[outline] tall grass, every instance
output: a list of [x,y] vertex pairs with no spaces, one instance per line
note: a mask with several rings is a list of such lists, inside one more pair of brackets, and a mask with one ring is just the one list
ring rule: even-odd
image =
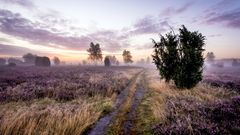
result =
[[109,98],[104,98],[99,96],[95,96],[95,97],[87,99],[79,99],[69,102],[61,103],[48,99],[39,100],[29,104],[27,103],[12,103],[1,105],[1,109],[0,114],[1,117],[0,122],[1,122],[0,127],[0,133],[4,135],[10,135],[8,134],[15,135],[47,135],[51,134],[66,135],[77,135],[81,134],[88,129],[91,125],[97,121],[102,114],[111,109],[113,101]]
[[140,68],[118,67],[107,68],[101,67],[63,67],[41,68],[36,68],[29,67],[23,68],[19,67],[19,68],[9,70],[7,69],[0,69],[4,73],[0,75],[0,135],[70,135],[77,135],[85,133],[100,117],[111,110],[116,99],[117,94],[121,92],[127,85],[129,80],[140,70]]
[[[147,76],[148,86],[148,90],[138,110],[138,123],[137,123],[140,127],[138,132],[143,134],[168,134],[175,133],[179,134],[183,133],[184,134],[199,133],[200,128],[207,131],[212,132],[212,128],[216,127],[215,123],[211,121],[211,118],[205,117],[204,114],[207,110],[212,108],[213,104],[223,101],[230,100],[233,96],[240,95],[234,91],[226,89],[219,87],[213,87],[209,85],[201,83],[194,88],[187,90],[180,90],[175,87],[172,83],[168,84],[163,81],[161,82],[157,71],[149,70]],[[207,128],[208,125],[211,128]],[[151,116],[149,117],[143,117],[146,116]],[[209,121],[209,125],[207,124]],[[193,127],[197,125],[197,127]]]

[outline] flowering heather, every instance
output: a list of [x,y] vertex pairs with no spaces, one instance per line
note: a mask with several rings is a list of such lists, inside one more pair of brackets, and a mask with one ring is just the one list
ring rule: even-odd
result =
[[0,134],[7,135],[45,134],[74,135],[84,134],[101,117],[105,114],[111,111],[114,106],[117,94],[123,91],[130,81],[141,69],[133,67],[113,67],[109,68],[99,67],[87,67],[67,66],[65,67],[53,67],[49,68],[43,67],[1,67],[0,72]]
[[232,90],[234,90],[240,93],[240,68],[238,67],[228,67],[222,68],[210,67],[212,68],[207,68],[204,73],[203,83],[204,82],[216,87],[223,87]]
[[239,111],[240,105],[240,96],[236,96],[228,100],[210,104],[206,103],[204,104],[195,100],[191,99],[181,98],[180,97],[176,98],[169,98],[167,102],[167,122],[161,123],[154,127],[155,134],[183,134],[181,135],[188,134],[210,134],[208,135],[217,134],[233,134],[240,133],[240,109]]
[[17,101],[21,100],[25,101],[42,98],[51,98],[57,100],[70,100],[78,98],[82,96],[91,96],[99,94],[100,95],[111,97],[111,95],[115,93],[119,93],[128,83],[130,78],[124,72],[128,71],[131,76],[139,70],[131,70],[132,68],[125,67],[119,68],[121,67],[111,68],[106,69],[103,67],[54,67],[50,68],[38,67],[26,67],[10,68],[6,67],[0,69],[1,74],[0,77],[0,102],[7,101]]

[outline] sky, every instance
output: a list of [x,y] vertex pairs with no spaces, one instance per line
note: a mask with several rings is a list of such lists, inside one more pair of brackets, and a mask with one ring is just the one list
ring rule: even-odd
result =
[[29,52],[37,55],[50,57],[57,56],[61,59],[68,62],[77,62],[87,58],[88,54],[86,50],[88,49],[91,42],[100,44],[104,56],[109,55],[116,55],[119,60],[123,60],[121,54],[124,49],[130,50],[135,61],[152,55],[153,49],[152,38],[159,42],[159,34],[164,35],[172,29],[177,33],[179,28],[184,24],[189,30],[201,32],[206,38],[206,44],[205,46],[206,52],[214,52],[217,58],[240,58],[240,4],[240,0],[147,0],[56,0],[0,0],[0,57],[19,57]]

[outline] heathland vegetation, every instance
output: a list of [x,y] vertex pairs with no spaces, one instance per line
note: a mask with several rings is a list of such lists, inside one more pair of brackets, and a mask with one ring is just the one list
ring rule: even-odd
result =
[[43,135],[47,134],[52,135],[77,135],[81,134],[96,135],[111,134],[109,135],[136,134],[157,134],[161,135],[170,134],[178,134],[182,135],[189,134],[225,134],[240,134],[240,75],[239,62],[236,58],[224,66],[220,66],[219,60],[216,60],[213,52],[208,52],[204,63],[204,55],[205,37],[197,31],[191,32],[185,26],[181,26],[177,35],[172,31],[163,36],[161,34],[159,43],[153,39],[153,53],[152,58],[155,65],[151,65],[151,58],[141,59],[135,65],[148,65],[140,67],[129,65],[134,63],[132,53],[128,50],[123,50],[122,55],[123,63],[120,63],[116,56],[103,54],[100,44],[90,43],[87,60],[83,60],[81,66],[77,65],[67,65],[57,57],[50,58],[46,56],[40,56],[30,53],[23,55],[22,60],[14,58],[0,58],[0,135]]

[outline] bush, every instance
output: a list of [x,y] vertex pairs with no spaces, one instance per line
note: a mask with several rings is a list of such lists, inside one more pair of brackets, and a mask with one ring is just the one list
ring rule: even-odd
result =
[[233,67],[238,66],[240,66],[240,61],[239,63],[237,59],[233,59],[232,64]]
[[220,68],[223,68],[224,67],[224,63],[222,62],[219,62],[212,64],[212,66]]
[[165,79],[166,82],[173,80],[175,84],[178,88],[189,88],[187,89],[194,87],[198,82],[202,80],[202,69],[204,61],[203,54],[204,49],[203,49],[205,37],[200,33],[196,31],[192,32],[188,31],[185,26],[181,26],[183,27],[179,29],[180,34],[178,35],[173,34],[173,32],[168,33],[165,37],[161,35],[160,43],[153,40],[155,50],[154,48],[153,60],[157,68],[162,79]]
[[6,63],[6,59],[2,58],[0,58],[0,66],[7,64]]
[[176,70],[177,64],[178,54],[177,50],[178,42],[177,36],[172,34],[172,32],[171,32],[167,34],[166,35],[166,39],[165,37],[161,35],[161,38],[159,43],[158,43],[153,40],[155,51],[155,55],[153,55],[153,58],[154,62],[158,69],[161,77],[163,80],[164,78],[166,82],[168,82],[174,77]]
[[35,65],[38,66],[43,66],[47,67],[50,66],[51,62],[50,64],[50,59],[47,57],[41,57],[37,56],[35,60]]
[[106,67],[110,67],[111,65],[111,63],[109,57],[105,57],[104,62],[104,63]]
[[16,67],[16,63],[9,63],[8,66],[11,67]]

